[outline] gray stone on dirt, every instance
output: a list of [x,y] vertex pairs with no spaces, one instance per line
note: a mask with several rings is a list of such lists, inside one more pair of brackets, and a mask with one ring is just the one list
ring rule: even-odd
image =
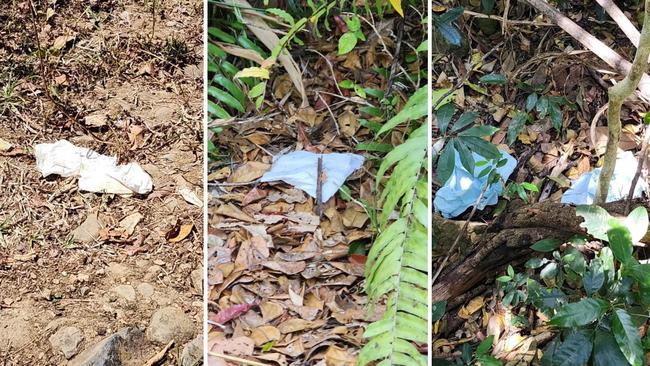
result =
[[130,272],[129,268],[126,266],[122,264],[114,262],[108,264],[107,270],[110,275],[114,277],[123,277],[127,276]]
[[182,366],[193,366],[199,364],[199,361],[202,360],[203,350],[203,336],[199,335],[191,341],[185,344],[182,350],[180,364]]
[[147,283],[142,283],[137,286],[137,290],[140,295],[144,298],[147,299],[154,295],[154,288],[151,284]]
[[83,339],[83,335],[80,329],[73,327],[63,327],[51,336],[50,335],[49,342],[54,350],[62,353],[66,359],[70,359],[79,352],[79,345]]
[[203,270],[202,266],[191,272],[190,277],[193,286],[195,291],[198,293],[202,293]]
[[116,333],[112,334],[86,350],[69,362],[68,366],[117,366],[122,365],[129,360],[124,359],[125,355],[134,354],[139,345],[142,341],[143,336],[142,331],[136,328],[123,328]]
[[130,285],[119,285],[111,289],[112,292],[130,302],[131,302],[135,301],[136,297],[135,289]]
[[195,328],[191,318],[179,308],[174,306],[169,306],[157,310],[152,317],[146,332],[147,339],[153,342],[161,344],[166,344],[173,340],[177,342],[185,341],[191,339],[194,334]]
[[74,241],[82,243],[91,243],[95,241],[99,236],[99,232],[102,226],[101,222],[98,218],[97,213],[92,213],[87,216],[84,222],[80,224],[77,228],[72,231],[72,236]]

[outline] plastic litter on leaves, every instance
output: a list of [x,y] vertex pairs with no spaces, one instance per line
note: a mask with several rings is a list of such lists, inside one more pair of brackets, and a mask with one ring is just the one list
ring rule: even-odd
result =
[[65,177],[74,176],[79,176],[79,189],[84,191],[101,193],[128,194],[136,193],[145,194],[151,192],[153,184],[151,176],[142,169],[138,163],[131,163],[117,166],[117,158],[100,154],[92,150],[76,146],[65,140],[60,140],[54,143],[36,144],[35,149],[35,155],[37,167],[44,177],[55,174]]
[[295,151],[275,158],[271,169],[261,177],[261,182],[283,181],[291,185],[304,191],[312,197],[316,199],[317,183],[317,170],[319,155],[323,158],[322,165],[322,169],[325,176],[325,180],[322,187],[322,201],[325,202],[335,194],[345,181],[353,172],[361,167],[364,161],[364,157],[360,155],[347,153],[338,153],[320,154],[304,151]]
[[[621,200],[627,197],[633,179],[637,169],[638,162],[631,151],[626,151],[618,155],[615,169],[611,181],[606,202],[611,202]],[[586,172],[576,179],[572,181],[571,187],[564,193],[561,199],[561,203],[567,203],[579,205],[588,204],[594,204],[601,168],[597,168],[589,172]],[[638,181],[634,191],[633,198],[640,198],[646,190],[644,177],[642,176]]]
[[[472,153],[476,166],[473,173],[468,172],[463,166],[460,160],[460,155],[455,150],[455,167],[450,177],[445,183],[437,192],[434,199],[434,206],[436,210],[440,212],[443,217],[448,218],[456,217],[475,204],[488,179],[488,175],[478,178],[477,176],[485,169],[489,166],[494,168],[497,162],[493,160],[489,160],[484,165],[480,163],[487,160],[479,154]],[[481,210],[488,205],[496,204],[503,189],[503,182],[498,182],[491,185],[486,191],[483,197],[476,208]],[[497,172],[505,182],[513,171],[516,166],[516,161],[511,155],[501,150],[501,159],[507,159],[507,163],[497,169]]]

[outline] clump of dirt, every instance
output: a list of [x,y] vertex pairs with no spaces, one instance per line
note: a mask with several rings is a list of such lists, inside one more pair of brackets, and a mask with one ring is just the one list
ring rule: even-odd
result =
[[[152,2],[127,1],[47,1],[4,2],[0,7],[0,145],[0,357],[2,365],[50,365],[73,364],[92,351],[98,343],[127,328],[134,334],[140,334],[124,364],[142,364],[167,345],[169,333],[175,342],[163,364],[175,365],[191,356],[183,350],[202,333],[202,210],[192,197],[202,197],[203,150],[202,145],[202,37],[203,1],[197,0],[170,2]],[[117,158],[121,163],[137,162],[153,177],[154,189],[149,195],[122,196],[78,191],[76,178],[42,177],[35,165],[33,145],[62,139]],[[86,243],[74,230],[89,220],[98,229]],[[159,329],[161,315],[169,318],[168,329]],[[125,230],[125,218],[136,223],[132,230]]]

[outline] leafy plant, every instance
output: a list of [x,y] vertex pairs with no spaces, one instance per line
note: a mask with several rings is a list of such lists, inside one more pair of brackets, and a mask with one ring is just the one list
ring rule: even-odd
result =
[[[456,152],[458,153],[461,163],[468,172],[472,173],[477,165],[473,153],[483,157],[489,160],[499,159],[501,155],[495,145],[483,139],[483,137],[492,136],[499,128],[487,125],[475,125],[475,122],[478,117],[478,113],[472,111],[463,113],[451,124],[453,118],[456,113],[456,107],[451,103],[447,103],[439,108],[436,112],[437,123],[440,134],[445,139],[445,146],[441,151],[437,163],[437,169],[438,177],[441,182],[446,182],[451,175],[455,167],[456,161]],[[487,175],[490,171],[491,166],[487,166],[480,172],[479,176]]]
[[461,349],[461,355],[455,362],[444,360],[433,360],[435,361],[434,365],[447,366],[461,365],[466,366],[501,366],[502,364],[499,360],[489,354],[489,351],[493,344],[494,340],[494,336],[489,336],[478,344],[474,352],[472,352],[472,348],[468,343],[464,343]]
[[[367,299],[372,307],[387,296],[386,309],[381,319],[369,325],[364,335],[369,341],[361,350],[358,361],[361,366],[374,362],[384,365],[426,365],[426,357],[421,355],[412,342],[426,343],[428,331],[427,252],[427,229],[428,225],[426,155],[428,141],[427,124],[423,124],[411,132],[407,140],[390,151],[384,158],[378,170],[376,185],[380,187],[385,172],[393,169],[379,197],[382,213],[379,225],[380,231],[369,252],[365,270]],[[425,86],[414,93],[401,112],[391,119],[379,130],[379,134],[387,133],[401,123],[422,118],[427,114],[427,90]],[[391,213],[398,210],[398,220],[390,221]]]
[[546,348],[541,365],[642,365],[644,354],[650,344],[642,341],[638,328],[648,319],[650,300],[650,264],[641,264],[633,255],[633,243],[645,235],[648,225],[648,214],[644,207],[636,208],[627,218],[621,219],[612,218],[605,210],[596,206],[578,206],[577,213],[584,218],[583,225],[591,236],[609,243],[594,258],[589,259],[578,249],[587,241],[579,237],[573,239],[564,249],[560,251],[561,240],[545,239],[534,244],[531,249],[546,253],[552,252],[552,258],[533,258],[526,263],[527,268],[540,269],[539,277],[544,285],[531,278],[527,279],[526,288],[528,293],[527,301],[545,313],[550,317],[550,324],[562,331]]
[[459,46],[461,42],[461,36],[457,26],[453,23],[463,14],[464,8],[462,7],[456,7],[446,11],[446,12],[440,15],[433,15],[432,20],[434,29],[441,34],[444,40],[451,45]]
[[503,196],[507,199],[513,199],[516,195],[522,200],[527,203],[529,202],[528,192],[539,192],[539,188],[535,185],[531,183],[527,182],[518,183],[514,182],[510,182],[506,187],[504,191]]
[[341,36],[338,43],[338,54],[341,55],[348,53],[353,50],[356,45],[358,40],[362,41],[366,40],[365,36],[361,30],[361,22],[360,18],[356,15],[352,15],[344,20],[347,26],[348,31]]

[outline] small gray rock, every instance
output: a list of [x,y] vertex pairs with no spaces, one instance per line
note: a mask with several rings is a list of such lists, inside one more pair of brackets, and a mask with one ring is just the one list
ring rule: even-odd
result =
[[199,335],[194,339],[184,345],[182,350],[181,357],[180,366],[192,366],[203,363],[198,362],[202,360],[203,354],[203,336]]
[[79,225],[76,229],[72,231],[72,235],[73,239],[77,242],[86,243],[91,243],[95,241],[95,239],[99,237],[99,232],[102,226],[101,222],[98,218],[97,213],[92,213],[87,216],[84,222]]
[[130,285],[119,285],[110,290],[114,293],[130,302],[131,302],[135,301],[136,297],[135,289]]
[[78,353],[79,349],[78,348],[83,339],[83,335],[80,329],[73,327],[63,327],[51,336],[50,335],[49,341],[54,350],[61,352],[65,356],[66,360],[71,358]]
[[159,309],[154,313],[146,332],[146,336],[150,341],[161,344],[166,344],[172,340],[179,342],[191,339],[194,334],[195,328],[193,322],[190,317],[177,307],[170,306]]
[[105,338],[90,348],[86,350],[69,362],[69,366],[119,366],[124,364],[127,360],[125,355],[136,354],[135,350],[138,348],[143,339],[142,331],[136,328],[124,328],[115,333]]
[[200,267],[192,271],[190,275],[191,281],[195,291],[200,294],[204,293],[203,292],[202,282],[203,280],[203,268],[201,265]]
[[140,295],[144,298],[147,299],[154,295],[154,288],[151,284],[147,283],[142,283],[137,286],[137,290]]

